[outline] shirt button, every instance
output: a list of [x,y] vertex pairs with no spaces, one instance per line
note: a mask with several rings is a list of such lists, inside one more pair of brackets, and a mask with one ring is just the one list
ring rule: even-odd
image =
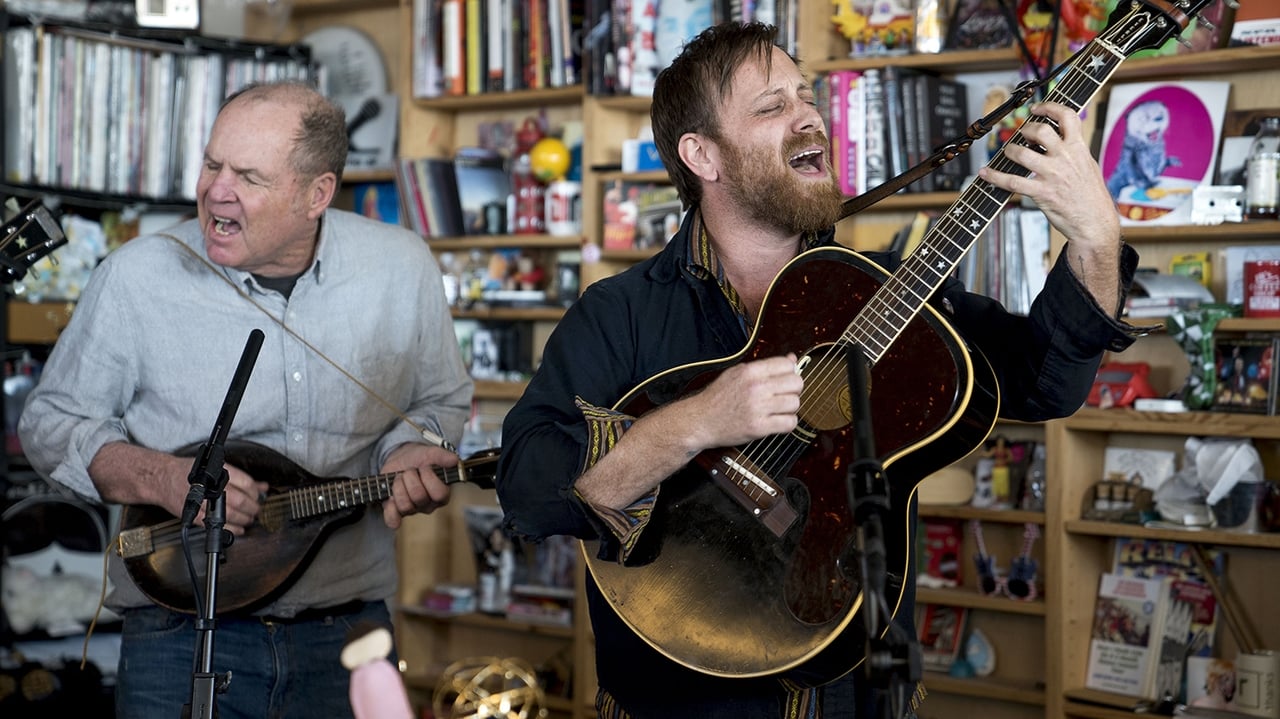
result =
[[295,382],[300,382],[302,378],[301,372],[295,371],[292,376]]
[[300,433],[295,433],[293,436],[293,441],[296,442],[300,442],[302,439],[302,434]]

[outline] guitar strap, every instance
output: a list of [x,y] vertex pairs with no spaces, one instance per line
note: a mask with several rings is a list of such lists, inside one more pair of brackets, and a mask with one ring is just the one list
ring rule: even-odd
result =
[[188,245],[172,234],[161,232],[158,235],[171,241],[208,267],[213,274],[221,279],[244,299],[255,307],[285,332],[335,369],[417,432],[429,443],[456,454],[457,450],[448,440],[419,425],[388,401],[378,394],[335,361],[330,358],[268,310],[228,277],[220,268],[195,251]]

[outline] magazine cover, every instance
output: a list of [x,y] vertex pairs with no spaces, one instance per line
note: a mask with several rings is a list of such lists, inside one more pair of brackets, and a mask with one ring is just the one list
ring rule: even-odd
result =
[[1192,82],[1146,82],[1115,85],[1109,97],[1099,163],[1124,225],[1191,224],[1191,193],[1198,185],[1213,183],[1224,113],[1231,83],[1223,81],[1196,81]]
[[353,187],[354,206],[357,212],[369,218],[393,224],[402,224],[400,214],[400,201],[394,180],[393,181],[375,182],[356,183]]
[[[1192,545],[1185,542],[1138,538],[1116,538],[1114,546],[1112,573],[1148,578],[1159,577],[1171,577],[1171,591],[1175,599],[1189,605],[1192,611],[1188,632],[1188,648],[1191,655],[1210,656],[1216,644],[1218,617],[1217,601],[1194,558]],[[1206,550],[1210,565],[1219,577],[1224,573],[1226,555],[1220,550],[1211,548]]]
[[1167,600],[1166,579],[1147,579],[1109,573],[1102,575],[1097,596],[1090,646],[1086,687],[1129,696],[1144,697],[1154,684],[1156,664],[1163,630],[1162,621]]
[[921,646],[923,666],[925,670],[947,672],[958,657],[964,641],[968,612],[967,608],[930,604],[924,604],[918,610],[919,641]]

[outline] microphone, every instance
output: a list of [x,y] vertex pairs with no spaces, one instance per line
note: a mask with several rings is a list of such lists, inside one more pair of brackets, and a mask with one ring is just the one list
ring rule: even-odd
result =
[[214,498],[224,490],[228,475],[224,467],[225,442],[265,336],[261,330],[256,328],[251,331],[209,440],[201,446],[200,451],[188,477],[190,488],[184,504],[182,518],[184,527],[189,525],[199,512],[201,503],[206,499]]

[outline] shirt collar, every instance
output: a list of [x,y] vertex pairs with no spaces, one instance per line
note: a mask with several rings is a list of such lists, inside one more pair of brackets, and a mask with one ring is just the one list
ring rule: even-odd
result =
[[[705,281],[715,281],[745,329],[752,325],[739,295],[728,280],[709,236],[701,220],[700,211],[695,207],[692,214],[687,251],[684,261],[686,270],[696,277]],[[799,250],[800,254],[823,244],[823,237],[817,232],[806,232],[801,237]]]
[[[336,261],[336,257],[329,257],[332,253],[333,242],[327,239],[329,235],[325,219],[328,215],[329,209],[320,218],[317,246],[311,265],[298,276],[299,284],[311,276],[316,284],[322,283],[325,272],[322,272],[322,267],[327,271]],[[243,271],[228,267],[223,267],[224,271],[234,280],[244,287],[249,287],[260,292],[268,291],[254,277],[250,272]],[[327,263],[322,262],[327,256],[331,261]]]

